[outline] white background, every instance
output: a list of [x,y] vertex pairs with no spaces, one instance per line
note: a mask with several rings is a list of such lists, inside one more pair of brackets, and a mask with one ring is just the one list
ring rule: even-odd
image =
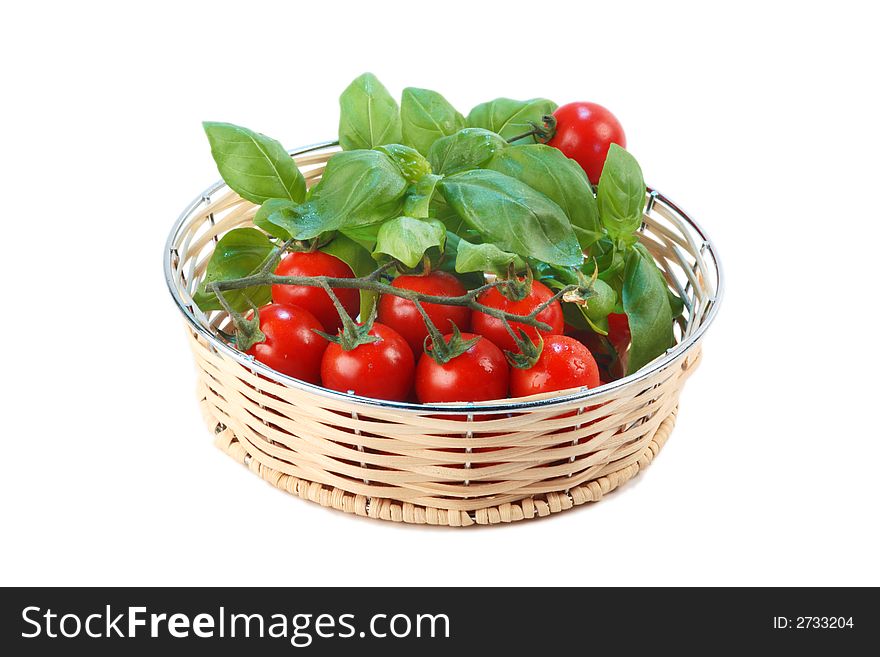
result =
[[[877,417],[878,179],[877,21],[862,2],[735,3],[730,10],[708,3],[547,2],[435,2],[288,3],[18,3],[4,12],[0,40],[3,68],[2,205],[2,439],[0,584],[279,584],[829,585],[878,584],[878,424]],[[704,363],[683,395],[679,424],[664,451],[644,474],[600,503],[544,520],[473,531],[415,528],[349,517],[279,493],[213,448],[194,398],[195,375],[180,318],[165,288],[160,261],[167,232],[185,204],[218,176],[199,122],[206,119],[241,123],[275,137],[289,147],[335,137],[339,91],[365,69],[376,73],[395,95],[406,85],[439,89],[464,113],[477,102],[500,96],[600,101],[618,115],[649,181],[700,220],[720,249],[728,279],[726,303],[706,339]]]

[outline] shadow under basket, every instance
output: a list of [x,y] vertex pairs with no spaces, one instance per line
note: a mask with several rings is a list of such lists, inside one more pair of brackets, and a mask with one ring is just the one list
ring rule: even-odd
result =
[[[256,208],[219,182],[205,191],[185,210],[171,232],[165,254],[165,273],[169,288],[184,317],[198,372],[198,399],[217,446],[277,488],[328,507],[372,518],[417,524],[463,526],[506,523],[548,515],[599,499],[642,471],[663,447],[674,425],[681,388],[700,361],[700,341],[720,302],[722,276],[717,254],[704,232],[671,201],[649,189],[640,240],[651,252],[671,287],[684,301],[684,312],[675,325],[676,345],[633,375],[592,390],[576,390],[487,403],[426,405],[382,401],[337,393],[281,375],[230,346],[220,332],[230,322],[224,312],[204,313],[191,301],[217,240],[230,229],[251,224]],[[310,186],[319,179],[327,159],[339,148],[326,142],[291,152]]]

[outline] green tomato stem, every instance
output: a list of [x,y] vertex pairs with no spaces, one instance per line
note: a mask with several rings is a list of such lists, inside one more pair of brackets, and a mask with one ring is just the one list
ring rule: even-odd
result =
[[534,135],[538,143],[545,143],[551,140],[555,135],[557,123],[556,118],[552,115],[544,115],[542,118],[542,124],[540,125],[534,122],[528,122],[532,125],[532,129],[521,134],[508,139],[507,142],[511,144],[517,141]]

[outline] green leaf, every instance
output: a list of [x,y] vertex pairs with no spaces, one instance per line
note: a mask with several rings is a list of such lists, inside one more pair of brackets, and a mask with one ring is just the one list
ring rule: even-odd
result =
[[455,267],[457,260],[458,247],[462,240],[459,236],[454,233],[447,230],[446,235],[446,241],[443,252],[443,257],[439,264],[439,269],[451,273],[456,274],[458,279],[462,282],[466,289],[473,289],[482,285],[486,282],[483,272],[457,273]]
[[418,218],[426,218],[430,215],[431,202],[434,197],[437,185],[442,178],[442,176],[434,174],[428,174],[417,183],[409,186],[404,199],[403,212],[404,215]]
[[620,241],[627,245],[635,244],[637,238],[635,233],[643,221],[643,212],[646,200],[646,188],[641,170],[635,158],[617,144],[611,144],[599,182],[597,200],[600,219],[612,240]]
[[559,206],[544,195],[515,179],[492,170],[472,170],[450,176],[439,182],[440,191],[455,212],[487,241],[496,244],[500,249],[553,264],[568,266],[580,265],[584,258],[569,220]]
[[459,273],[480,272],[490,272],[505,276],[509,266],[512,262],[517,269],[525,268],[525,262],[515,254],[504,251],[493,244],[473,244],[461,238],[457,245],[457,253],[455,263],[455,271]]
[[403,204],[403,197],[408,185],[396,164],[384,153],[374,150],[353,150],[334,154],[329,160],[321,180],[311,191],[309,201],[298,207],[300,232],[295,236],[299,239],[308,239],[327,231],[353,228],[378,223],[399,215]]
[[563,154],[559,149],[541,144],[511,146],[497,153],[486,167],[517,179],[543,194],[559,205],[568,217],[583,249],[587,249],[603,235],[599,221],[597,205],[589,180],[580,165]]
[[298,233],[301,229],[299,222],[299,216],[296,211],[299,204],[286,199],[268,199],[258,209],[253,220],[255,225],[273,236],[286,241]]
[[371,252],[375,247],[379,231],[381,224],[372,224],[370,225],[344,228],[338,231]]
[[390,144],[377,147],[376,150],[385,153],[398,167],[405,178],[411,183],[417,183],[425,176],[431,173],[431,167],[428,161],[423,155],[413,148],[399,144]]
[[402,141],[401,122],[397,103],[378,79],[372,73],[365,73],[357,78],[345,89],[340,98],[339,143],[343,150],[371,149],[384,144],[398,143]]
[[[267,236],[256,228],[235,228],[221,238],[215,247],[207,266],[205,279],[192,299],[202,311],[219,310],[223,308],[215,294],[207,289],[207,285],[213,282],[241,278],[257,272],[275,248]],[[271,286],[260,286],[243,290],[224,291],[223,296],[235,311],[241,312],[253,306],[261,306],[271,301]]]
[[451,135],[437,140],[430,149],[429,160],[433,171],[438,174],[450,175],[460,171],[479,167],[491,160],[496,153],[507,146],[506,142],[498,135],[482,128],[466,128]]
[[403,142],[427,156],[431,146],[437,139],[451,135],[466,127],[465,119],[441,94],[430,90],[409,87],[403,90],[400,113],[402,122]]
[[682,315],[684,308],[684,303],[682,299],[677,295],[670,290],[668,290],[668,294],[670,306],[672,311],[673,317],[676,318]]
[[[625,261],[625,249],[621,250],[616,243],[606,235],[592,245],[589,251],[590,256],[584,264],[582,269],[585,274],[590,275],[597,269],[599,278],[607,283],[619,293],[622,289]],[[623,312],[622,308],[615,312]]]
[[[340,234],[319,250],[338,258],[350,266],[356,277],[363,277],[368,275],[377,268],[369,250],[349,237]],[[360,317],[364,319],[369,317],[375,303],[377,294],[368,290],[360,290]]]
[[643,245],[637,244],[628,250],[625,271],[623,289],[623,306],[628,317],[632,340],[628,360],[627,373],[632,374],[648,363],[664,353],[674,342],[672,312],[669,302],[666,281],[651,255]]
[[[448,203],[442,194],[435,193],[432,198],[429,204],[429,216],[439,219],[445,224],[448,230],[454,233],[463,235],[468,232],[473,232],[470,228]],[[437,186],[439,187],[439,180]]]
[[227,123],[204,122],[203,127],[210,143],[212,155],[226,184],[243,198],[258,205],[270,198],[280,198],[299,203],[304,200],[306,192],[305,181],[294,161],[279,142],[243,127]]
[[[557,107],[555,103],[546,99],[539,98],[523,101],[519,101],[506,98],[497,99],[475,106],[467,116],[467,126],[487,129],[496,133],[506,140],[528,131],[532,128],[530,122],[541,123],[544,115],[551,114]],[[530,137],[520,143],[535,143],[534,135]]]
[[382,254],[387,255],[401,262],[409,268],[414,268],[422,259],[426,251],[434,246],[442,250],[446,239],[446,230],[443,223],[435,219],[420,219],[406,216],[402,216],[384,223],[380,228],[376,248],[373,255]]

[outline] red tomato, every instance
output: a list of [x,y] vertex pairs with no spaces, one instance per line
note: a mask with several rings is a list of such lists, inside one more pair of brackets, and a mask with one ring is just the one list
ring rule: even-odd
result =
[[611,112],[598,104],[586,102],[573,102],[560,107],[553,113],[557,121],[555,136],[546,143],[559,149],[568,157],[577,161],[586,173],[592,184],[598,183],[610,145],[615,143],[625,148],[626,144],[625,134],[621,125]]
[[[380,298],[378,305],[378,321],[394,329],[405,338],[416,356],[423,352],[424,341],[428,334],[425,324],[414,303],[408,300],[391,295],[385,295]],[[465,294],[466,290],[456,277],[449,273],[441,271],[434,271],[427,275],[403,275],[396,278],[392,283],[394,287],[437,296],[460,296]],[[443,334],[451,330],[450,320],[462,331],[470,330],[470,308],[426,303],[422,305],[434,324]]]
[[[485,401],[505,398],[508,392],[509,368],[504,355],[497,346],[485,338],[481,338],[465,352],[443,364],[438,363],[426,353],[421,356],[416,370],[415,389],[419,402],[424,403]],[[463,340],[479,337],[469,333],[462,333]],[[444,339],[447,343],[452,335],[445,335]]]
[[329,343],[320,366],[322,384],[327,388],[373,398],[400,401],[406,400],[412,387],[415,365],[414,356],[405,339],[392,329],[379,323],[374,323],[368,334],[381,338],[377,341],[360,345],[347,352],[337,343]]
[[[323,330],[329,334],[335,334],[342,325],[340,318],[328,294],[322,288],[296,285],[272,285],[272,301],[299,306],[312,313],[323,326]],[[354,273],[346,263],[332,255],[318,252],[295,252],[284,257],[276,268],[275,273],[282,276],[327,276],[337,278],[354,278]],[[356,318],[359,311],[360,300],[359,289],[333,288],[335,292],[349,316]]]
[[623,313],[612,313],[608,315],[608,338],[619,354],[625,352],[631,341],[631,335],[627,315]]
[[328,343],[326,339],[315,333],[314,329],[322,330],[322,325],[310,312],[298,307],[284,304],[272,303],[259,308],[260,329],[266,336],[265,341],[252,346],[246,353],[277,371],[310,383],[319,384],[322,358]]
[[601,383],[617,380],[623,376],[617,352],[606,337],[589,330],[570,329],[566,327],[566,334],[581,343],[589,350],[598,365]]
[[601,384],[598,367],[590,351],[576,339],[560,335],[553,335],[545,338],[543,349],[538,361],[529,369],[512,368],[510,383],[511,397],[521,397],[541,393],[580,387],[594,388]]
[[[530,295],[519,301],[511,301],[501,294],[497,288],[492,288],[479,296],[478,301],[487,306],[519,315],[527,315],[539,305],[554,295],[551,290],[539,281],[533,281]],[[503,350],[508,350],[515,353],[519,351],[514,340],[505,328],[503,321],[481,312],[474,311],[471,319],[472,331],[488,339]],[[551,327],[550,331],[540,331],[541,335],[561,334],[564,329],[564,320],[561,304],[555,301],[536,316],[538,320],[547,324]],[[518,329],[523,329],[533,342],[537,341],[539,331],[535,328],[516,322],[511,322],[511,327],[518,335]]]

